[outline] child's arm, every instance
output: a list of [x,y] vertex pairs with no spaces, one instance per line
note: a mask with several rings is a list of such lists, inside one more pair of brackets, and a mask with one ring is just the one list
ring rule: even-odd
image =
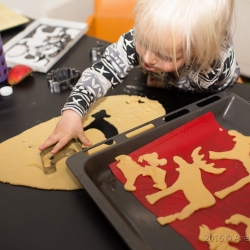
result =
[[51,153],[57,153],[68,141],[77,136],[83,144],[89,146],[91,143],[84,134],[82,126],[81,118],[88,110],[91,105],[99,98],[105,95],[109,89],[121,83],[125,77],[133,67],[137,66],[138,64],[137,56],[134,44],[133,29],[130,30],[130,31],[122,35],[117,43],[112,44],[106,48],[100,62],[95,63],[91,68],[85,70],[78,82],[72,91],[62,111],[62,117],[58,123],[54,131],[44,143],[38,149],[43,150],[51,145],[56,144]]
[[117,43],[112,44],[107,47],[102,57],[100,62],[95,63],[92,67],[84,71],[81,77],[75,87],[72,91],[63,109],[63,110],[70,109],[76,111],[79,115],[83,116],[88,110],[91,105],[99,98],[105,95],[109,89],[114,87],[121,83],[128,74],[131,69],[138,65],[138,61],[133,39],[133,29],[126,33],[121,36]]

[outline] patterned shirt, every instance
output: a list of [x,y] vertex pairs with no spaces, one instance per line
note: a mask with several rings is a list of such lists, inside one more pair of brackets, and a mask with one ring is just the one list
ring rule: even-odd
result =
[[[134,40],[134,31],[132,28],[130,31],[122,35],[116,44],[114,43],[107,47],[100,61],[94,64],[83,72],[81,77],[68,98],[67,101],[62,110],[71,109],[75,111],[82,116],[86,113],[91,105],[99,98],[105,95],[110,88],[113,88],[122,82],[132,68],[140,66]],[[198,92],[218,92],[226,89],[237,81],[240,71],[235,58],[233,47],[229,43],[226,49],[221,49],[220,58],[219,56],[220,65],[216,67],[211,67],[205,72],[197,73],[197,70],[190,70],[187,75],[181,78],[174,77],[172,74],[165,74],[163,79],[163,87],[165,88],[176,87],[185,91]],[[160,77],[151,72],[145,72],[155,77]]]

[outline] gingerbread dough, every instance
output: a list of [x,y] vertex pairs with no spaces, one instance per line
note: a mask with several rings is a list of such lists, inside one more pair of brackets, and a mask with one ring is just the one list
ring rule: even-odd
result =
[[177,219],[182,220],[188,217],[197,210],[209,207],[215,204],[215,198],[203,184],[200,171],[201,169],[206,172],[216,174],[220,174],[224,172],[225,168],[218,169],[213,167],[214,163],[207,164],[203,159],[204,155],[199,155],[199,151],[201,150],[201,147],[197,147],[192,153],[193,164],[188,164],[185,160],[178,156],[174,156],[174,161],[180,166],[175,170],[179,172],[179,177],[175,183],[171,187],[150,195],[147,195],[146,198],[150,204],[153,204],[164,197],[169,195],[179,190],[182,190],[189,203],[181,212],[163,217],[160,217],[156,220],[162,225],[164,225],[174,221]]
[[199,240],[203,242],[207,242],[209,245],[209,249],[214,250],[236,250],[239,249],[232,246],[228,244],[230,243],[239,243],[241,238],[239,234],[236,231],[226,227],[221,227],[211,230],[205,225],[203,225],[199,227],[200,231],[199,236]]
[[[234,250],[238,249],[232,246],[228,244],[231,242],[232,243],[238,243],[240,242],[242,238],[236,231],[226,227],[220,227],[213,230],[211,230],[205,225],[201,225],[203,226],[200,226],[199,240],[203,242],[207,242],[209,245],[209,249],[220,250]],[[230,224],[237,225],[240,223],[244,223],[247,227],[246,226],[246,230],[245,234],[248,238],[250,234],[250,218],[240,214],[235,214],[225,221],[226,224]]]
[[[9,183],[15,185],[20,185],[43,189],[71,190],[84,188],[81,185],[66,165],[65,158],[56,164],[57,172],[45,175],[42,169],[42,163],[38,146],[41,145],[48,136],[54,129],[60,117],[56,117],[48,121],[35,126],[12,138],[1,143],[0,146],[0,182]],[[119,96],[112,96],[100,98],[90,109],[83,120],[83,126],[85,127],[91,123],[94,119],[93,115],[101,110],[105,110],[110,117],[106,118],[109,123],[116,127],[119,133],[154,119],[165,114],[164,108],[157,101],[153,101],[146,98],[134,96],[123,95]],[[103,133],[96,129],[91,128],[85,131],[86,136],[95,144],[106,139]]]
[[[1,171],[0,181],[16,185],[20,185],[33,187],[43,189],[52,189],[67,190],[82,189],[82,186],[65,164],[66,158],[59,161],[56,165],[57,170],[55,173],[47,174],[43,173],[42,163],[38,147],[48,135],[48,131],[51,131],[56,125],[60,117],[58,117],[46,122],[38,125],[0,144],[0,173]],[[104,135],[99,131],[95,129],[88,130],[85,134],[95,142],[101,138],[105,139]]]
[[138,161],[141,162],[144,160],[148,162],[151,165],[143,167],[142,167],[134,161],[133,161],[131,157],[127,155],[121,155],[116,157],[115,159],[120,162],[116,166],[122,171],[124,175],[127,180],[124,186],[125,190],[130,191],[134,191],[137,189],[134,185],[136,178],[141,175],[144,176],[150,176],[153,180],[156,183],[152,186],[159,189],[165,189],[166,187],[165,179],[166,171],[161,169],[157,167],[158,165],[162,166],[166,164],[167,163],[166,159],[158,159],[158,154],[154,152],[154,153],[141,156]]
[[229,130],[228,133],[229,135],[234,136],[235,145],[233,149],[229,151],[225,152],[214,152],[210,151],[209,154],[210,159],[218,160],[219,159],[225,159],[238,160],[242,162],[247,171],[249,175],[243,178],[237,182],[233,185],[223,190],[216,192],[215,191],[215,196],[221,199],[225,198],[228,195],[233,192],[238,190],[247,184],[250,183],[250,157],[249,152],[250,154],[250,136],[245,136],[238,132],[234,130]]
[[[226,224],[230,224],[237,225],[240,223],[242,223],[246,225],[245,237],[250,237],[250,218],[240,214],[235,214],[233,215],[232,215],[229,219],[225,221]],[[250,240],[249,238],[247,239]]]
[[97,113],[102,110],[105,110],[110,117],[105,117],[104,120],[108,122],[117,128],[118,132],[121,133],[152,120],[164,115],[165,114],[165,110],[161,104],[156,101],[144,97],[136,96],[120,95],[118,96],[112,96],[104,97],[100,99],[95,103],[91,106],[91,110],[84,116],[83,123],[84,127],[88,126],[94,119],[93,114]]

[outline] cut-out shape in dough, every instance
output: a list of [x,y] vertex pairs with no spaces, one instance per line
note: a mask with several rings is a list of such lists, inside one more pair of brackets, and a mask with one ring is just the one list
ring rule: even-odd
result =
[[232,246],[228,244],[230,243],[234,243],[236,244],[240,242],[240,237],[238,233],[236,231],[226,227],[219,227],[215,229],[211,230],[205,225],[203,225],[199,227],[200,231],[199,235],[199,239],[201,242],[205,242],[209,244],[209,249],[214,250],[236,250],[239,249]]
[[150,176],[153,180],[155,184],[152,186],[154,187],[161,190],[166,188],[165,178],[166,172],[166,171],[161,169],[156,166],[158,165],[151,165],[151,162],[155,163],[160,162],[163,166],[167,163],[166,159],[164,159],[158,160],[158,155],[157,153],[153,153],[151,154],[147,154],[144,159],[144,156],[141,156],[141,161],[146,159],[150,165],[151,166],[147,166],[143,167],[136,163],[130,156],[126,155],[122,155],[118,156],[115,159],[120,162],[117,164],[117,168],[118,168],[122,171],[124,175],[127,180],[124,186],[125,190],[130,191],[134,191],[137,189],[134,185],[136,178],[141,175],[144,176]]
[[176,182],[171,186],[166,189],[150,195],[147,195],[146,198],[150,204],[154,204],[157,201],[162,198],[178,191],[182,190],[189,203],[181,212],[163,217],[160,217],[157,219],[160,224],[163,225],[170,223],[177,219],[182,220],[188,217],[197,210],[209,207],[215,204],[215,199],[208,189],[203,184],[200,171],[201,169],[206,172],[216,174],[220,174],[224,172],[225,168],[218,169],[213,167],[214,163],[207,164],[203,159],[204,155],[199,155],[199,151],[202,149],[199,147],[194,149],[191,156],[192,156],[193,162],[192,164],[187,163],[185,160],[178,156],[174,156],[174,161],[180,166],[175,170],[179,172],[179,176]]
[[249,156],[250,150],[250,136],[245,136],[238,132],[234,130],[229,130],[228,133],[229,135],[234,136],[235,145],[233,149],[229,151],[223,152],[217,152],[209,151],[209,158],[215,160],[224,159],[237,160],[241,161],[249,174],[249,175],[241,179],[233,185],[224,189],[224,190],[219,191],[215,192],[215,196],[221,199],[225,198],[228,195],[233,192],[238,190],[247,184],[250,183],[250,154]]
[[250,243],[250,218],[240,214],[235,214],[230,217],[230,218],[225,221],[226,224],[230,224],[237,225],[240,223],[242,223],[246,225],[247,227],[246,226],[245,236],[249,237],[248,240]]
[[108,117],[104,117],[103,119],[114,126],[118,131],[119,134],[124,132],[130,129],[138,126],[162,116],[166,113],[162,105],[157,101],[151,100],[145,97],[136,96],[120,95],[115,96],[108,96],[101,98],[91,106],[91,109],[85,115],[83,119],[83,126],[86,127],[90,124],[95,120],[94,114],[96,114],[100,111],[105,110]]
[[105,118],[109,118],[110,116],[111,115],[107,115],[105,110],[102,110],[97,113],[92,115],[92,116],[95,120],[90,124],[88,126],[84,127],[84,130],[93,129],[91,128],[100,129],[98,130],[104,129],[102,130],[106,138],[109,138],[114,136],[118,134],[118,131],[115,126],[114,126],[105,120],[103,119]]

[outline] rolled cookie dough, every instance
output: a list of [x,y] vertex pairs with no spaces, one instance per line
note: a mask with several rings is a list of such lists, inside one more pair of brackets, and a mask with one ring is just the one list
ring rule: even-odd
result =
[[[38,146],[42,144],[49,135],[54,129],[60,117],[57,117],[33,127],[16,136],[5,141],[0,144],[0,181],[6,183],[44,189],[66,190],[83,189],[81,185],[66,165],[65,158],[56,164],[57,172],[50,174],[44,174]],[[122,95],[120,96],[112,96],[99,99],[91,108],[83,120],[83,124],[85,127],[95,119],[91,116],[101,110],[105,110],[110,117],[105,119],[114,126],[115,126],[120,133],[127,130],[163,115],[165,114],[164,108],[157,101],[153,101],[146,98],[135,96]],[[106,139],[103,133],[96,129],[89,129],[85,131],[86,136],[91,140],[93,144],[100,142]]]
[[92,115],[104,109],[109,117],[103,119],[116,127],[119,133],[124,132],[132,128],[140,125],[164,115],[165,114],[165,110],[161,104],[157,101],[151,100],[147,98],[138,96],[119,95],[117,96],[112,96],[104,97],[100,99],[95,103],[91,107],[91,111],[86,114],[83,119],[83,123],[84,127],[88,126],[94,119]]
[[[42,167],[42,163],[38,147],[48,135],[48,131],[51,131],[56,125],[59,119],[59,117],[50,120],[44,123],[42,123],[0,144],[0,150],[1,154],[0,159],[0,182],[9,183],[13,185],[29,186],[34,188],[47,189],[71,190],[84,188],[82,186],[68,168],[65,162],[66,158],[59,161],[56,165],[57,171],[51,174],[44,174]],[[86,136],[97,142],[101,138],[106,139],[100,131],[91,128],[90,130],[86,131]],[[99,138],[95,139],[97,134]]]

